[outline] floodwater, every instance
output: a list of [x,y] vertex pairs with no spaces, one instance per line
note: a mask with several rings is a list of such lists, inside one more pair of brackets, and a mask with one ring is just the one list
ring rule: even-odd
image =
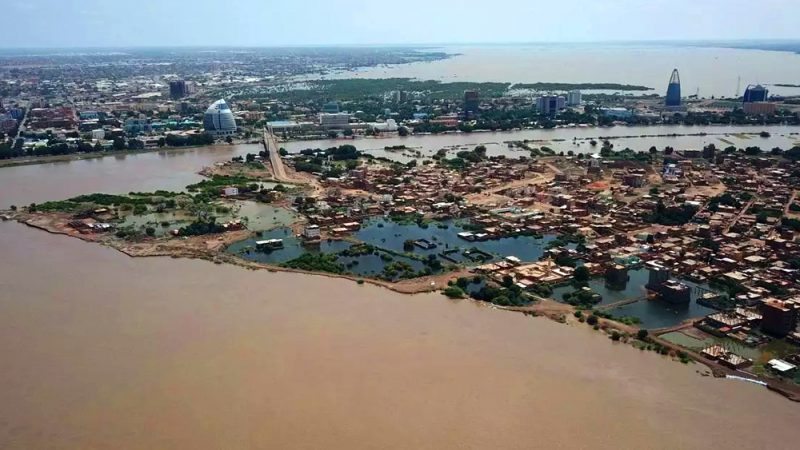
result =
[[[218,223],[222,223],[237,219],[245,221],[248,229],[256,231],[265,230],[289,225],[298,220],[298,216],[292,211],[288,209],[258,202],[236,200],[220,202],[217,206],[227,209],[229,212],[220,212],[216,207],[212,213]],[[184,210],[161,212],[152,211],[145,214],[137,215],[130,213],[125,216],[123,222],[119,224],[120,228],[131,227],[143,233],[148,228],[153,228],[156,236],[161,237],[176,229],[189,225],[197,219],[194,215]]]
[[[417,272],[425,269],[425,265],[420,261],[406,257],[381,251],[355,256],[346,256],[338,253],[351,247],[351,243],[340,240],[322,240],[318,246],[305,246],[300,239],[294,236],[290,228],[278,228],[260,233],[256,236],[234,243],[225,250],[247,260],[270,264],[280,264],[299,257],[306,253],[314,253],[337,254],[336,262],[344,266],[345,272],[353,275],[376,278],[384,274],[384,268],[392,262],[401,262],[407,264]],[[283,247],[276,249],[257,249],[256,242],[263,239],[283,239]]]
[[655,90],[643,92],[664,95],[673,68],[679,68],[684,96],[698,94],[703,98],[735,97],[738,84],[740,95],[747,84],[768,84],[771,93],[781,95],[799,95],[800,89],[774,86],[770,84],[797,84],[797,75],[800,71],[800,55],[794,53],[741,49],[709,48],[672,45],[628,44],[588,44],[544,44],[447,47],[435,50],[459,55],[445,60],[398,65],[373,67],[333,74],[329,78],[414,78],[423,80],[489,82],[533,83],[538,82],[599,83],[606,82],[647,86]]
[[[606,310],[617,317],[635,317],[641,320],[639,326],[650,329],[667,327],[677,325],[688,319],[697,318],[712,314],[718,311],[697,303],[697,299],[701,297],[703,293],[714,290],[706,283],[696,283],[686,280],[677,280],[691,287],[691,299],[689,304],[683,305],[674,305],[658,300],[645,300],[647,292],[645,286],[649,279],[649,269],[641,268],[627,272],[630,278],[622,290],[613,289],[607,285],[603,277],[594,278],[588,282],[590,289],[602,296],[602,301],[596,306],[606,306],[625,301],[639,299],[638,301]],[[554,288],[552,298],[562,302],[563,294],[573,292],[576,288],[570,284]]]
[[254,231],[267,230],[279,227],[291,225],[299,219],[298,215],[293,211],[286,208],[275,206],[254,201],[234,201],[231,213],[222,216],[218,221],[226,221],[234,219],[247,220],[247,228]]
[[[653,126],[649,127],[575,128],[502,132],[462,133],[370,139],[301,141],[281,143],[288,151],[295,153],[307,148],[325,148],[352,143],[360,150],[404,162],[413,159],[402,152],[386,152],[384,146],[404,145],[419,151],[425,156],[432,156],[438,149],[461,147],[470,149],[479,144],[486,144],[488,155],[527,156],[529,152],[510,149],[502,142],[529,139],[533,148],[546,145],[558,151],[597,152],[588,142],[589,138],[603,136],[638,136],[613,140],[616,149],[629,148],[645,151],[654,145],[660,149],[668,145],[680,149],[686,148],[699,149],[712,142],[720,149],[729,145],[719,139],[726,139],[738,147],[757,145],[764,149],[776,147],[790,148],[800,140],[800,126],[712,126],[696,127],[674,126]],[[249,153],[258,153],[263,147],[259,144],[241,144],[237,145],[221,145],[181,150],[173,150],[23,166],[0,168],[0,208],[61,199],[96,192],[122,194],[134,191],[151,191],[159,189],[178,191],[203,179],[198,173],[203,167]],[[706,132],[708,136],[688,136],[640,138],[639,135],[696,134]],[[768,139],[755,136],[742,136],[741,133],[756,133],[766,129],[772,134]],[[574,138],[582,140],[581,145],[572,142]]]
[[433,255],[454,250],[460,250],[451,254],[453,258],[459,259],[459,252],[475,248],[492,255],[497,259],[507,256],[515,256],[526,262],[536,262],[543,254],[547,243],[555,239],[555,235],[548,235],[538,239],[531,236],[519,236],[476,242],[467,241],[458,237],[458,233],[465,231],[457,222],[450,220],[439,223],[430,223],[425,227],[421,227],[415,223],[398,223],[388,219],[371,219],[358,231],[353,234],[356,239],[378,247],[384,248],[397,252],[404,252],[404,241],[424,239],[436,244],[436,248],[426,249],[415,247],[413,252],[424,256]]
[[[471,242],[458,238],[457,234],[465,230],[453,220],[431,223],[423,227],[413,223],[399,223],[389,219],[378,218],[367,221],[361,229],[351,234],[354,239],[376,247],[378,253],[355,256],[338,255],[337,261],[346,266],[347,272],[361,276],[377,277],[390,262],[395,261],[410,265],[416,271],[424,270],[425,266],[421,261],[400,255],[407,252],[404,248],[405,241],[424,239],[434,244],[433,248],[422,248],[415,246],[411,253],[424,257],[438,257],[443,265],[447,266],[454,262],[469,265],[477,265],[478,261],[469,260],[464,252],[476,248],[482,252],[484,257],[494,260],[507,256],[515,256],[526,262],[536,262],[543,254],[546,244],[556,237],[549,234],[538,239],[530,236],[517,236],[479,242]],[[271,264],[283,263],[309,252],[335,254],[350,247],[348,242],[333,240],[323,240],[318,247],[304,246],[301,241],[292,234],[291,229],[284,227],[263,232],[254,237],[237,242],[228,247],[227,251],[249,260]],[[256,250],[256,241],[263,239],[283,239],[283,248],[270,250]],[[441,258],[441,253],[446,253],[448,258]]]
[[797,442],[800,411],[795,404],[753,384],[698,376],[696,365],[685,365],[611,341],[585,326],[572,326],[497,310],[469,301],[451,301],[438,294],[405,296],[372,286],[318,276],[253,271],[201,261],[164,258],[129,258],[111,249],[9,223],[0,223],[0,359],[0,447],[7,449],[128,449],[309,448],[451,449],[490,448],[701,449],[712,445],[734,449],[761,448],[765,436],[777,443]]
[[[322,240],[319,247],[303,246],[301,240],[295,237],[290,228],[281,227],[260,233],[256,236],[231,244],[226,250],[231,253],[239,255],[243,258],[254,261],[271,264],[278,264],[289,261],[309,252],[335,253],[349,248],[351,244],[344,241],[332,240]],[[256,241],[269,239],[283,239],[283,248],[271,250],[256,250]]]

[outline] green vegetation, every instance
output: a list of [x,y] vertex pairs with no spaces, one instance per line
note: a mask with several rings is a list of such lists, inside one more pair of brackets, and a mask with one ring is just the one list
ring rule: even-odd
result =
[[373,246],[365,243],[351,245],[350,247],[339,252],[339,256],[350,257],[358,257],[373,254],[379,254],[378,250]]
[[641,324],[641,319],[637,317],[629,316],[617,316],[609,315],[609,319],[618,322],[628,325],[632,326]]
[[611,320],[631,326],[640,324],[642,320],[637,317],[627,316],[615,316],[608,312],[595,310],[591,313],[596,316]]
[[784,227],[791,229],[795,231],[800,231],[800,220],[793,218],[785,217],[781,219],[781,225]]
[[199,220],[179,229],[177,234],[180,236],[194,236],[212,234],[220,233],[225,230],[222,226],[216,223],[214,218],[207,220]]
[[723,290],[727,293],[729,298],[732,298],[741,293],[746,292],[746,289],[739,283],[729,278],[722,276],[717,276],[709,279],[709,285],[714,288]]
[[539,284],[534,284],[527,289],[537,296],[545,298],[550,297],[553,293],[553,289],[549,284],[545,283]]
[[513,280],[506,278],[501,287],[490,285],[485,286],[476,292],[470,294],[474,299],[488,302],[502,306],[522,306],[529,303],[530,300],[519,287],[513,284]]
[[602,301],[602,296],[587,288],[582,288],[575,291],[566,293],[562,297],[563,301],[580,309],[590,309],[595,305]]
[[742,206],[742,202],[730,193],[727,192],[719,196],[712,197],[709,201],[709,209],[713,211],[717,210],[719,204],[738,208]]
[[574,280],[580,282],[585,282],[589,280],[591,275],[590,271],[584,266],[581,266],[576,268],[573,274]]
[[443,294],[450,298],[463,298],[465,295],[465,293],[460,287],[456,286],[448,286],[445,290],[444,288]]
[[[338,177],[344,174],[344,169],[350,170],[355,169],[358,165],[358,158],[365,155],[358,151],[355,146],[347,144],[337,147],[332,147],[324,150],[320,149],[305,149],[301,151],[299,156],[294,160],[294,166],[297,171],[311,173],[320,173],[327,177]],[[344,161],[344,165],[339,164],[327,165],[329,159],[338,162]]]
[[522,83],[513,85],[515,89],[528,89],[540,91],[565,91],[577,89],[580,90],[602,90],[625,91],[647,91],[653,89],[645,86],[613,83],[556,83],[539,82],[535,83]]
[[77,196],[67,200],[47,202],[37,205],[35,209],[39,211],[54,212],[77,212],[83,208],[90,208],[119,206],[124,210],[134,210],[134,214],[141,214],[147,210],[147,205],[152,205],[171,202],[174,204],[174,200],[169,198],[179,194],[166,191],[157,191],[153,193],[133,192],[128,196],[97,193]]
[[565,253],[563,253],[558,255],[554,258],[554,262],[560,266],[569,267],[576,267],[577,261]]
[[344,273],[345,269],[343,265],[337,262],[337,256],[333,254],[315,253],[305,253],[302,255],[281,265],[284,267],[309,271],[333,273],[338,274]]
[[482,145],[478,145],[471,151],[461,151],[457,153],[455,158],[451,158],[449,159],[445,157],[446,153],[441,151],[434,155],[433,159],[438,160],[440,164],[444,165],[449,168],[455,170],[463,170],[473,164],[487,159],[486,154],[486,147]]
[[679,205],[668,207],[664,205],[663,201],[659,201],[655,211],[651,214],[645,217],[645,221],[649,223],[657,223],[663,225],[683,225],[692,220],[698,210],[696,206],[688,204]]
[[424,81],[419,81],[408,78],[390,78],[388,79],[350,79],[309,81],[307,90],[292,90],[270,95],[279,99],[295,101],[319,101],[321,97],[325,100],[353,101],[376,97],[381,97],[388,92],[398,90],[421,94],[426,97],[452,100],[463,99],[464,90],[478,90],[483,97],[499,97],[505,93],[511,83],[482,83],[462,82],[444,83],[432,80]]
[[[258,185],[253,186],[254,182],[259,180],[252,178],[239,175],[233,176],[219,175],[215,175],[211,178],[199,182],[186,187],[189,192],[197,193],[202,196],[212,198],[221,196],[223,187],[233,186],[237,187],[240,191],[245,192],[258,189]],[[252,189],[254,187],[257,189]]]
[[787,159],[794,161],[800,161],[800,146],[794,146],[794,147],[790,149],[783,152],[782,156]]
[[384,266],[380,277],[390,281],[397,279],[408,279],[417,277],[419,275],[409,263],[402,261],[390,260],[390,262]]

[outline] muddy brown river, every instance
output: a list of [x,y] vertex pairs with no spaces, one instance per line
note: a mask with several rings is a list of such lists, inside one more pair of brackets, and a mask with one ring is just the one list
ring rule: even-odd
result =
[[799,406],[757,385],[699,376],[699,365],[685,365],[611,341],[587,327],[575,327],[488,308],[469,301],[451,301],[440,295],[403,296],[380,288],[324,277],[254,271],[201,261],[154,258],[133,259],[107,248],[31,229],[17,223],[0,223],[0,449],[231,449],[254,448],[330,449],[641,448],[790,448],[798,438]]

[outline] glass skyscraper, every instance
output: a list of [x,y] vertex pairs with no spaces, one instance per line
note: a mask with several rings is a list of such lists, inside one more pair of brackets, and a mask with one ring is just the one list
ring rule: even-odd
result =
[[743,103],[764,102],[768,100],[768,89],[760,85],[749,85],[745,91],[743,98]]
[[670,78],[667,90],[666,97],[665,106],[681,106],[681,91],[679,73],[677,69],[674,69]]
[[207,110],[204,117],[204,128],[207,133],[217,136],[227,136],[235,134],[237,127],[232,111],[224,100],[220,99],[212,104]]

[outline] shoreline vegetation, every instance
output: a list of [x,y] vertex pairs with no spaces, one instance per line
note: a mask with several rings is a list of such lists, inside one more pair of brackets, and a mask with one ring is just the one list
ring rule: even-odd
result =
[[509,88],[520,89],[526,89],[538,91],[557,91],[580,90],[585,91],[602,90],[625,91],[651,91],[655,89],[647,86],[616,83],[570,83],[548,82],[539,82],[535,83],[520,83],[512,84]]
[[253,144],[257,142],[242,142],[237,144],[215,143],[204,145],[147,148],[143,149],[129,149],[119,150],[97,151],[82,153],[74,153],[58,155],[23,156],[5,159],[0,159],[0,168],[51,163],[95,159],[108,157],[129,156],[162,152],[167,153],[175,153],[224,145]]
[[540,91],[563,91],[574,90],[651,91],[655,89],[647,86],[618,83],[574,83],[552,82],[521,83],[501,82],[444,82],[437,80],[417,80],[409,78],[349,78],[343,79],[310,80],[303,82],[305,89],[289,90],[279,92],[257,93],[247,93],[248,98],[270,97],[279,99],[304,100],[316,100],[322,95],[343,101],[358,100],[366,97],[383,96],[387,91],[398,90],[413,92],[423,92],[432,97],[443,99],[461,99],[465,90],[477,90],[487,97],[500,97],[510,89],[524,89]]

